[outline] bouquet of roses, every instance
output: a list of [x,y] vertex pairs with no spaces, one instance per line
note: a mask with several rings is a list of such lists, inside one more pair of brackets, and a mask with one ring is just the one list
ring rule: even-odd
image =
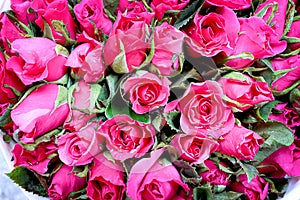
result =
[[140,1],[112,0],[11,0],[11,10],[0,15],[0,125],[4,141],[13,144],[12,157],[15,169],[7,175],[15,182],[28,191],[52,199],[111,199],[115,200],[172,199],[276,199],[284,195],[289,178],[300,175],[300,54],[300,10],[296,0],[238,0],[234,1],[222,0],[144,0]]

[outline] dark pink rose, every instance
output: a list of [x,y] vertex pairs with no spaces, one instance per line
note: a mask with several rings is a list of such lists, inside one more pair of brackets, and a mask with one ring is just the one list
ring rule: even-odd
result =
[[[61,86],[54,84],[47,84],[42,86],[35,90],[31,93],[16,107],[11,111],[11,117],[13,121],[18,127],[19,130],[23,132],[21,139],[22,143],[30,143],[34,142],[34,139],[54,129],[63,124],[69,112],[69,107],[67,101],[67,89]],[[57,102],[59,97],[60,102]]]
[[125,115],[117,115],[112,118],[106,121],[100,126],[99,133],[106,138],[106,145],[109,150],[114,158],[114,159],[122,161],[133,157],[138,158],[146,154],[151,147],[154,143],[155,131],[154,127],[150,124],[144,124],[140,122],[133,120],[129,116]]
[[29,21],[35,21],[37,17],[34,12],[28,12],[28,10],[31,6],[31,2],[35,0],[11,0],[11,8],[14,12],[18,20],[26,25],[28,25]]
[[[96,117],[96,113],[88,113],[92,110],[90,109],[95,109],[95,100],[92,100],[92,95],[97,93],[94,90],[96,89],[95,86],[87,84],[85,81],[81,80],[80,82],[74,84],[74,90],[71,92],[72,98],[71,105],[73,109],[70,112],[64,124],[64,129],[68,130],[72,132],[74,131],[78,131],[88,123],[92,118]],[[70,88],[70,92],[73,89],[73,88]]]
[[254,79],[247,75],[239,73],[232,73],[232,76],[228,77],[222,77],[218,82],[222,84],[226,96],[229,97],[229,98],[234,101],[228,101],[227,104],[236,108],[241,111],[243,111],[259,103],[274,100],[274,97],[271,91],[266,82],[261,82]]
[[104,47],[104,60],[106,64],[111,66],[114,71],[121,74],[130,72],[141,65],[144,61],[146,57],[146,52],[149,45],[146,41],[146,34],[145,30],[146,22],[142,19],[138,19],[135,17],[129,17],[122,15],[120,12],[118,15],[112,31]]
[[289,176],[300,176],[300,141],[299,139],[295,139],[294,143],[291,145],[287,147],[286,146],[282,147],[273,153],[269,156],[261,163],[260,164],[259,172],[261,173],[268,174],[272,177],[279,178],[283,178],[286,174]]
[[245,194],[247,200],[263,200],[267,197],[268,191],[269,183],[265,181],[262,177],[258,176],[252,179],[250,183],[248,181],[247,175],[245,174],[243,174],[238,177],[238,181],[232,183],[231,187],[230,188],[234,191]]
[[298,112],[292,107],[288,106],[287,103],[282,103],[284,104],[278,104],[274,107],[280,112],[276,113],[272,113],[270,114],[268,119],[271,120],[278,121],[284,124],[289,128],[295,133],[296,133],[296,129],[299,125],[300,127],[300,116]]
[[258,151],[260,147],[260,145],[264,143],[264,139],[256,133],[246,128],[235,125],[231,131],[228,134],[224,135],[222,140],[219,140],[219,151],[224,154],[231,156],[234,156],[240,160],[253,160]]
[[239,69],[244,68],[251,65],[256,59],[271,57],[278,54],[283,52],[286,48],[287,44],[285,40],[280,41],[278,36],[276,32],[268,25],[267,25],[263,19],[255,16],[248,18],[239,18],[240,25],[239,36],[235,46],[233,55],[238,55],[247,52],[253,54],[254,60],[248,57],[242,58],[238,58],[229,61],[225,64],[235,69]]
[[152,152],[150,158],[144,158],[138,161],[132,168],[130,172],[127,184],[127,188],[128,196],[133,200],[153,199],[176,200],[181,200],[190,199],[185,195],[189,190],[188,185],[184,184],[181,179],[180,175],[176,169],[172,164],[165,165],[159,162],[160,157],[164,151],[164,149],[160,149]]
[[128,96],[130,101],[132,105],[132,109],[139,114],[143,114],[159,108],[160,107],[166,105],[168,98],[170,94],[170,90],[169,85],[172,83],[166,78],[160,79],[157,75],[144,71],[138,71],[140,73],[125,80],[123,87],[124,87],[124,91],[123,95]]
[[[180,54],[182,57],[183,53],[183,43],[185,35],[184,33],[178,30],[174,27],[170,25],[166,22],[165,22],[160,26],[156,26],[154,30],[154,39],[155,49],[154,56],[152,60],[152,62],[159,71],[160,75],[167,76],[172,75],[175,71],[180,69],[180,65],[179,58]],[[179,55],[174,60],[172,59],[174,55]]]
[[[290,28],[288,33],[287,34],[288,37],[298,38],[299,40],[300,36],[300,32],[299,28],[300,24],[300,20],[295,20],[297,21],[293,21]],[[291,50],[296,50],[300,48],[300,42],[292,44],[289,45],[289,46]],[[300,7],[299,5],[299,9],[300,10]],[[300,13],[300,11],[299,10],[299,13]]]
[[57,31],[54,27],[55,27],[52,23],[53,20],[58,20],[64,23],[69,36],[71,39],[75,39],[76,25],[74,20],[69,10],[68,5],[68,1],[62,0],[34,0],[32,4],[32,8],[38,13],[38,18],[35,22],[44,32],[45,22],[49,23],[52,33],[53,37],[57,43],[64,45],[68,43],[66,43],[66,38],[62,35],[61,31]]
[[157,19],[161,20],[164,15],[166,11],[173,10],[181,10],[188,4],[190,0],[153,0],[150,5],[150,6],[153,10]]
[[190,36],[187,40],[187,44],[189,45],[190,51],[195,52],[191,54],[196,54],[196,53],[204,56],[211,57],[216,55],[221,52],[223,52],[227,55],[231,55],[234,47],[235,47],[238,34],[240,27],[236,14],[230,9],[226,7],[219,7],[216,11],[203,16],[197,13],[194,18],[193,22],[190,23],[184,30],[188,36]]
[[102,143],[104,142],[104,138],[100,134],[96,133],[97,123],[91,123],[81,129],[77,132],[66,133],[58,139],[58,154],[61,161],[65,164],[69,166],[76,166],[85,165],[91,163],[95,156],[102,151]]
[[124,178],[123,169],[121,164],[117,162],[114,163],[106,159],[104,155],[101,154],[95,158],[94,162],[89,171],[89,177],[87,189],[87,196],[92,200],[98,200],[102,199],[117,200],[123,199],[124,194],[126,190],[126,186],[124,182]]
[[234,1],[228,0],[206,0],[206,2],[212,5],[217,6],[225,6],[231,9],[236,10],[241,10],[249,8],[251,5],[252,0],[238,0]]
[[[226,186],[229,184],[230,180],[230,179],[229,175],[225,172],[219,169],[219,168],[214,162],[210,160],[206,160],[205,162],[204,160],[204,164],[208,169],[208,171],[201,172],[199,175],[202,177],[202,181],[204,182],[208,182],[213,185],[221,185]],[[226,167],[225,163],[221,162],[219,164],[224,166],[225,167]]]
[[176,134],[174,138],[172,139],[171,144],[173,146],[177,149],[178,155],[180,159],[184,160],[193,164],[200,164],[204,161],[209,158],[210,154],[214,152],[218,149],[219,143],[211,139],[203,137],[202,135],[190,134],[186,134],[182,133],[184,134]]
[[69,199],[68,197],[70,193],[78,191],[82,189],[86,186],[86,178],[84,177],[82,178],[78,177],[72,172],[73,168],[69,166],[63,165],[62,166],[54,175],[52,179],[51,184],[48,189],[48,194],[50,199],[53,200],[60,200]]
[[21,145],[17,144],[15,145],[13,151],[12,149],[12,153],[14,158],[14,167],[21,166],[23,166],[36,172],[40,174],[42,174],[46,173],[48,169],[48,165],[51,160],[50,155],[55,153],[57,150],[57,146],[53,143],[55,142],[48,142],[46,143],[44,142],[40,144],[32,151],[31,151],[24,149]]
[[0,89],[0,104],[4,104],[9,102],[11,103],[16,101],[18,99],[17,98],[12,89],[16,89],[17,91],[22,92],[25,88],[24,84],[23,84],[14,72],[7,70],[6,63],[6,61],[1,51],[0,54],[0,84],[1,82]]
[[82,29],[83,30],[88,33],[91,37],[95,38],[95,32],[99,32],[100,37],[101,36],[101,32],[108,34],[110,33],[112,27],[112,23],[104,11],[104,7],[103,2],[102,0],[96,0],[92,1],[88,0],[82,0],[79,4],[75,5],[74,10],[74,11],[76,18],[79,22]]
[[[35,82],[43,80],[49,81],[53,81],[57,80],[63,76],[67,72],[67,67],[64,65],[66,60],[66,55],[63,55],[61,51],[67,51],[63,46],[58,45],[54,42],[46,38],[41,38],[35,37],[37,38],[17,39],[12,44],[12,51],[16,53],[17,55],[10,58],[7,63],[7,69],[8,69],[16,73],[17,75],[25,85],[29,85]],[[44,49],[41,52],[41,46]]]
[[272,83],[271,87],[274,91],[278,92],[282,92],[286,89],[292,86],[292,85],[300,80],[300,55],[297,55],[286,58],[279,58],[279,57],[272,60],[271,61],[272,66],[274,70],[275,71],[292,69],[290,71],[285,74],[274,81]]
[[130,3],[129,0],[120,0],[119,2],[118,9],[117,10],[121,12],[125,12],[127,8]]
[[233,114],[229,106],[228,106],[223,102],[222,97],[224,95],[221,87],[218,82],[212,81],[207,81],[200,83],[191,83],[187,89],[184,94],[179,100],[171,102],[165,107],[165,112],[173,111],[175,108],[181,112],[180,123],[183,132],[188,133],[192,133],[201,134],[205,136],[210,135],[217,138],[227,133],[233,128],[235,122]]
[[[287,7],[288,3],[288,0],[268,0],[258,5],[256,10],[254,14],[256,14],[260,12],[265,8],[268,7],[266,11],[264,11],[264,14],[262,18],[265,19],[263,20],[269,23],[267,24],[272,24],[271,28],[274,29],[274,30],[277,35],[278,39],[279,39],[282,37],[285,26],[286,16]],[[275,10],[274,14],[272,10],[276,3],[278,7],[276,11]],[[269,18],[272,16],[270,15],[274,15],[272,19],[269,22]]]
[[138,19],[143,20],[147,23],[145,24],[150,24],[154,16],[154,13],[152,13],[148,12],[146,8],[142,2],[138,1],[134,1],[129,3],[126,7],[126,13],[123,14],[127,16],[128,17],[134,17]]

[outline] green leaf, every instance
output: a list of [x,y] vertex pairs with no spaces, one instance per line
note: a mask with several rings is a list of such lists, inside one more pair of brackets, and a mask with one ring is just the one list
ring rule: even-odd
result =
[[180,132],[180,129],[177,128],[174,123],[175,118],[181,113],[178,111],[172,111],[168,113],[164,113],[164,116],[166,120],[168,125],[169,125],[171,129],[176,131],[179,132]]
[[59,107],[64,104],[67,104],[68,102],[68,89],[64,87],[59,85],[59,89],[57,97],[55,101],[55,104],[53,109],[51,113],[52,113]]
[[35,174],[26,168],[21,166],[20,167],[16,167],[12,172],[8,173],[5,174],[17,184],[26,190],[26,191],[31,192],[38,195],[46,197],[48,196],[47,193],[39,180],[35,175]]
[[4,113],[0,116],[0,127],[2,127],[6,125],[7,124],[12,121],[10,114],[11,113],[11,109],[9,106]]
[[159,133],[161,131],[161,127],[163,118],[161,114],[159,114],[153,119],[151,124],[155,127],[155,128]]
[[239,193],[231,191],[227,192],[224,192],[216,194],[213,195],[214,199],[219,200],[236,200],[240,198],[243,194],[244,193]]
[[261,146],[258,152],[254,158],[254,159],[256,163],[260,163],[266,158],[272,154],[274,152],[279,149],[282,145],[278,144],[279,143],[275,143],[270,145],[265,144],[261,145]]
[[55,48],[56,55],[60,55],[67,58],[69,55],[69,53],[67,49],[63,46],[59,44],[57,44]]
[[284,37],[290,30],[291,25],[294,20],[295,9],[295,5],[293,1],[289,0],[288,0],[288,4],[286,12],[287,13],[286,17],[285,26],[283,34]]
[[197,187],[193,189],[193,200],[212,200],[214,199],[213,196],[211,189],[207,187],[199,186],[201,187]]
[[174,24],[174,28],[175,26],[178,30],[179,29],[187,24],[201,8],[204,3],[204,0],[196,0],[190,5],[184,9],[180,12],[180,16],[176,21]]
[[275,96],[280,96],[285,95],[291,91],[295,88],[299,86],[300,84],[300,80],[296,81],[298,82],[293,83],[290,87],[285,89],[282,91],[276,91],[276,89],[272,91]]
[[300,38],[294,37],[283,36],[282,39],[287,41],[287,43],[291,43],[291,44],[295,43],[299,43],[300,42]]
[[113,64],[111,66],[114,72],[116,72],[118,74],[124,74],[129,72],[127,64],[126,59],[125,51],[123,43],[121,40],[119,40],[120,44],[120,50],[121,50],[120,54],[117,55],[114,60]]
[[264,105],[257,110],[257,115],[258,113],[259,118],[266,122],[268,121],[268,118],[271,113],[272,109],[278,104],[283,102],[276,100],[269,102]]
[[266,123],[260,123],[255,126],[253,130],[260,135],[269,136],[267,140],[265,140],[265,144],[270,145],[274,144],[272,143],[277,143],[281,145],[288,146],[289,146],[293,143],[294,139],[294,136],[291,130],[284,125],[283,123],[275,121],[270,121]]
[[258,170],[252,165],[251,164],[247,164],[240,162],[242,161],[237,160],[238,163],[242,168],[246,174],[248,179],[248,182],[252,182],[250,181],[259,174]]
[[78,167],[74,167],[72,172],[74,172],[75,176],[82,178],[87,177],[89,170],[89,165],[85,165],[83,170],[79,169],[75,169]]
[[273,72],[274,72],[273,66],[272,65],[270,61],[271,60],[264,58],[266,59],[259,59],[260,63],[261,62],[266,66]]
[[113,14],[117,9],[118,6],[120,2],[120,0],[103,0],[103,2],[105,9],[107,9],[109,12]]
[[246,76],[239,72],[231,72],[223,76],[225,78],[229,78],[238,80],[243,81],[247,81],[248,83],[248,80]]
[[42,17],[44,24],[44,28],[43,37],[46,38],[51,39],[49,40],[55,41],[55,40],[53,36],[51,28],[47,21]]
[[243,59],[247,59],[254,60],[254,57],[252,53],[248,52],[243,52],[237,55],[229,56],[225,59],[224,63],[225,62],[235,59],[239,58]]

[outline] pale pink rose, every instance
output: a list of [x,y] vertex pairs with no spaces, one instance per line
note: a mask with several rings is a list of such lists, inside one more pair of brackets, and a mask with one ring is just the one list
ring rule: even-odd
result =
[[21,166],[23,166],[36,172],[40,174],[43,174],[47,172],[48,168],[48,164],[50,163],[51,159],[49,156],[57,152],[57,146],[53,143],[55,142],[48,142],[46,143],[44,142],[40,144],[32,151],[27,150],[23,148],[20,144],[16,144],[13,149],[12,152],[14,159],[14,167]]
[[189,37],[186,40],[189,47],[189,52],[192,56],[195,55],[199,56],[203,55],[204,56],[211,57],[216,55],[221,52],[224,52],[227,56],[232,54],[234,48],[236,44],[240,27],[236,14],[230,9],[226,7],[220,7],[215,11],[203,16],[197,13],[194,18],[193,22],[190,23],[184,30]]
[[[11,118],[18,128],[18,129],[24,133],[21,137],[21,141],[24,143],[30,143],[34,142],[34,139],[58,127],[63,124],[69,112],[69,107],[67,101],[67,89],[61,86],[54,84],[47,84],[42,86],[35,90],[31,93],[16,107],[11,111]],[[61,102],[56,105],[58,97]]]
[[165,13],[166,12],[170,10],[181,10],[191,1],[189,0],[153,0],[150,5],[150,6],[153,10],[157,19],[161,20]]
[[[57,49],[63,48],[62,46],[58,45],[54,42],[46,38],[41,38],[37,37],[35,38],[17,39],[12,43],[11,47],[13,52],[17,54],[9,59],[7,63],[7,68],[15,73],[21,80],[25,85],[29,85],[35,82],[43,80],[50,81],[54,81],[59,79],[67,72],[67,67],[64,65],[66,60],[66,56],[61,54],[57,52]],[[41,52],[41,48],[43,49]]]
[[218,142],[208,138],[203,137],[202,135],[190,134],[186,134],[182,133],[184,134],[176,134],[174,138],[172,140],[170,144],[176,148],[178,153],[179,158],[185,161],[190,162],[193,164],[200,164],[210,157],[210,154],[216,151],[217,151],[219,145]]
[[266,102],[274,100],[274,97],[271,91],[266,82],[261,82],[254,79],[247,75],[243,74],[237,74],[240,76],[235,79],[236,78],[226,78],[222,77],[218,82],[222,84],[225,95],[236,102],[229,102],[228,100],[227,104],[236,108],[242,111],[243,111],[257,104],[262,102]]
[[104,5],[102,0],[96,0],[92,1],[88,0],[82,0],[81,2],[76,5],[75,4],[74,11],[76,18],[79,22],[82,29],[86,32],[92,37],[94,38],[96,37],[95,32],[99,32],[99,36],[101,36],[101,32],[108,34],[110,33],[112,27],[112,23],[104,11]]
[[100,134],[96,133],[97,123],[91,123],[81,129],[77,132],[66,133],[58,139],[58,154],[61,161],[65,164],[69,166],[76,166],[85,165],[91,163],[95,156],[102,151],[102,143],[104,142],[104,138]]
[[141,70],[138,75],[128,78],[124,83],[124,95],[128,96],[131,103],[133,111],[139,114],[143,114],[159,108],[160,107],[166,105],[168,98],[170,94],[170,90],[169,85],[172,83],[166,78],[161,79],[156,75],[145,71],[141,72]]
[[152,62],[159,71],[160,75],[167,76],[172,75],[174,71],[179,70],[180,66],[179,62],[179,58],[177,57],[173,60],[173,56],[179,55],[183,56],[183,43],[185,35],[185,34],[174,27],[170,25],[166,22],[165,21],[162,25],[158,26],[155,27],[154,32],[154,39],[155,49],[154,56],[152,60]]
[[180,123],[181,129],[186,133],[192,133],[201,134],[205,136],[211,135],[212,137],[217,138],[227,133],[233,128],[235,122],[233,114],[229,106],[226,105],[222,98],[224,94],[222,89],[218,82],[212,81],[206,81],[201,83],[191,83],[187,89],[182,97],[178,100],[168,103],[165,109],[165,112],[169,112],[175,109],[181,112]]
[[138,158],[146,154],[154,143],[155,131],[154,127],[150,124],[144,124],[140,122],[133,120],[129,116],[125,115],[115,115],[114,117],[106,121],[100,126],[99,133],[106,138],[106,146],[111,153],[114,159],[118,160],[123,161],[129,158],[134,158],[132,157]]
[[[203,183],[208,182],[213,185],[221,185],[226,186],[230,183],[230,179],[229,174],[228,174],[220,169],[212,160],[207,160],[203,162],[205,163],[204,164],[208,169],[208,171],[201,172],[199,175],[202,177],[202,181]],[[221,162],[217,163],[226,167],[225,163]]]
[[89,177],[87,189],[87,196],[92,200],[98,200],[102,199],[117,200],[123,199],[124,194],[126,190],[126,186],[124,182],[124,176],[122,164],[118,162],[112,162],[106,159],[104,155],[101,154],[95,158],[93,164],[89,170]]
[[189,189],[188,185],[183,183],[179,173],[176,169],[172,164],[166,165],[158,161],[160,157],[164,151],[164,149],[160,149],[152,152],[150,158],[144,158],[138,161],[132,168],[130,172],[128,180],[127,185],[128,196],[133,200],[153,199],[176,200],[190,200],[191,198],[187,197],[187,193]]
[[238,0],[234,1],[228,0],[206,0],[206,2],[212,5],[217,6],[225,6],[234,10],[241,10],[249,8],[251,5],[252,0]]
[[64,165],[62,165],[60,169],[55,173],[53,177],[50,185],[48,189],[48,194],[50,199],[53,200],[60,200],[69,199],[69,197],[68,197],[70,193],[78,191],[82,189],[86,186],[86,179],[85,177],[81,178],[75,175],[72,167]]
[[256,133],[246,128],[235,125],[231,131],[228,134],[224,135],[222,140],[219,140],[219,151],[223,154],[229,155],[230,156],[234,156],[240,160],[253,160],[256,154],[257,154],[260,147],[264,142],[264,139]]
[[268,192],[269,183],[259,176],[257,176],[250,181],[252,182],[248,182],[248,179],[246,174],[241,174],[243,175],[239,175],[238,180],[237,182],[233,182],[231,185],[230,189],[236,192],[243,193],[246,195],[246,199],[249,200],[262,200],[266,199]]

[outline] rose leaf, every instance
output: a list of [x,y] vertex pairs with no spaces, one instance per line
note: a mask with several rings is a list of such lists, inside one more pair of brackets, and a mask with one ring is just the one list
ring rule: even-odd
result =
[[280,101],[276,100],[269,102],[261,107],[257,110],[258,117],[264,121],[265,122],[269,121],[268,120],[269,115],[270,115],[272,110],[277,104],[281,103]]

